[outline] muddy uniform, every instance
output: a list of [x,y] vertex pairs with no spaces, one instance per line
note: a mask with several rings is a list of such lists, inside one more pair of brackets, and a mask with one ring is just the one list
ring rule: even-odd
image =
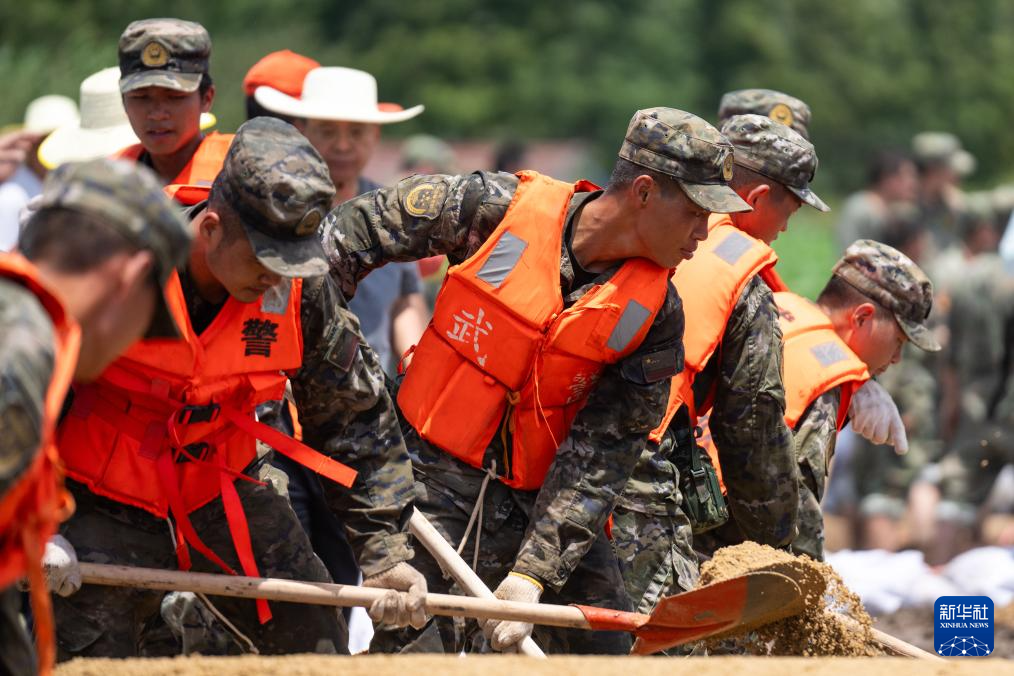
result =
[[[682,308],[672,287],[642,346],[626,359],[605,368],[584,409],[578,414],[541,491],[516,491],[497,481],[490,481],[483,500],[483,520],[477,572],[492,587],[512,568],[545,582],[547,602],[568,599],[615,608],[628,608],[619,571],[602,527],[641,450],[643,439],[659,417],[668,389],[668,379],[649,383],[645,370],[646,357],[666,353],[674,366],[682,335]],[[357,282],[372,269],[392,260],[412,260],[445,253],[455,264],[473,255],[502,221],[519,182],[514,175],[481,172],[467,176],[418,176],[403,180],[395,188],[383,189],[352,199],[329,216],[325,226],[325,245],[332,257],[332,269],[347,296],[354,293]],[[428,444],[407,423],[403,429],[416,472],[416,503],[453,545],[459,544],[487,474]],[[608,279],[615,270],[598,274],[581,269],[570,249],[574,213],[600,192],[576,194],[571,203],[560,261],[560,286],[568,308],[596,284]],[[442,637],[447,650],[456,649],[451,622],[435,621],[422,636],[379,634],[373,649],[392,650],[409,640],[420,649],[440,649]],[[610,651],[593,633],[583,638],[576,634],[574,643],[549,645],[551,651]],[[414,562],[430,581],[431,591],[445,591],[449,588],[431,557],[422,555]],[[503,441],[495,436],[486,453],[492,459],[503,457]],[[629,649],[629,638],[615,635],[616,650]],[[475,536],[463,555],[471,559]],[[559,638],[567,632],[552,632]]]
[[[412,475],[393,404],[384,388],[383,375],[375,354],[366,344],[335,283],[327,276],[303,278],[301,300],[302,363],[291,379],[307,445],[354,468],[359,474],[350,490],[324,480],[325,492],[330,507],[341,515],[365,576],[376,574],[412,557],[407,531],[412,496]],[[276,240],[253,227],[276,233],[299,230],[313,207],[321,214],[334,193],[322,160],[293,128],[275,120],[259,117],[240,128],[214,190],[245,217],[242,224],[260,261],[280,274],[303,274],[301,268],[327,269],[321,253],[317,259],[306,243],[318,244],[313,233]],[[240,479],[234,484],[246,515],[254,559],[262,576],[324,582],[330,580],[288,503],[285,475],[271,467],[262,445],[244,474],[261,482]],[[79,560],[163,568],[178,567],[171,526],[147,511],[97,495],[80,483],[68,482],[78,502],[78,513],[60,530],[77,549]],[[162,593],[137,590],[88,587],[56,604],[61,657],[136,655],[148,624],[157,620]],[[338,612],[332,608],[272,602],[273,619],[260,625],[253,600],[217,599],[213,603],[264,653],[346,651],[346,630]],[[241,570],[221,495],[188,515],[202,541],[235,570]],[[217,329],[211,324],[226,304],[212,304],[200,297],[187,270],[181,269],[180,284],[189,318],[197,335]],[[263,305],[290,299],[290,281],[285,279],[257,301]],[[193,570],[220,574],[221,569],[193,548]],[[259,354],[270,354],[273,335],[260,334]],[[200,214],[203,204],[190,211],[191,218]],[[268,194],[266,186],[282,186]]]

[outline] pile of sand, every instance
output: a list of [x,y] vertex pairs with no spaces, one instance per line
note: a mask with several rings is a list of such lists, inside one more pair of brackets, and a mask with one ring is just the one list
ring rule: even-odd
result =
[[802,614],[764,626],[745,635],[709,641],[708,645],[717,652],[742,652],[760,655],[801,656],[872,656],[882,654],[875,646],[870,630],[872,622],[857,596],[849,590],[830,566],[805,556],[799,557],[751,542],[717,550],[713,558],[702,565],[700,585],[708,584],[752,572],[767,570],[784,574],[797,582],[804,596],[805,609]]

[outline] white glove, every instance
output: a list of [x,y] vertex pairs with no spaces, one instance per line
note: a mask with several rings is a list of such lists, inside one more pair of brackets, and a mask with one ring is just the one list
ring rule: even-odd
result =
[[368,612],[372,621],[394,627],[402,627],[409,625],[417,629],[423,628],[428,620],[425,611],[425,599],[427,592],[426,578],[407,562],[401,562],[391,568],[363,580],[363,587],[384,588],[391,590],[372,604]]
[[56,533],[46,544],[42,565],[47,581],[47,585],[50,591],[64,597],[70,596],[79,590],[82,584],[79,566],[74,547],[62,536]]
[[[482,622],[482,632],[495,651],[511,653],[518,652],[521,642],[532,634],[534,625],[530,623],[489,619]],[[538,603],[543,592],[543,588],[530,577],[512,572],[502,581],[493,594],[500,600],[530,603]]]
[[853,430],[859,435],[875,444],[886,444],[893,445],[897,454],[902,455],[908,452],[907,435],[897,407],[888,392],[878,383],[871,379],[856,391],[852,398],[849,413]]

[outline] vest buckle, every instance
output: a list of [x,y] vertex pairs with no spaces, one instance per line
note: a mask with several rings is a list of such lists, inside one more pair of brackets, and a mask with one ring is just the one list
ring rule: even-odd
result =
[[175,462],[181,464],[192,461],[197,462],[207,461],[211,454],[211,448],[209,444],[205,442],[200,442],[186,445],[179,454],[176,455]]
[[177,417],[178,424],[211,423],[218,419],[220,412],[220,408],[218,404],[213,403],[206,405],[191,405],[185,406],[179,410]]

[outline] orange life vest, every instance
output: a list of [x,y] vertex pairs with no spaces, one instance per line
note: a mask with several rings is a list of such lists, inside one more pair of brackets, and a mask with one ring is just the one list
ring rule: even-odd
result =
[[[806,410],[818,397],[835,387],[840,387],[841,396],[836,424],[840,431],[846,422],[851,399],[857,389],[870,378],[866,366],[850,349],[834,330],[830,320],[814,303],[791,292],[776,292],[774,297],[779,313],[779,323],[783,333],[783,379],[786,401],[785,421],[791,429],[795,429]],[[718,475],[724,493],[725,487],[717,452],[706,417],[698,422],[704,431],[698,443],[707,450]]]
[[784,383],[786,396],[786,408],[785,419],[790,428],[794,429],[809,406],[821,395],[836,387],[841,387],[841,400],[838,411],[837,426],[839,430],[844,426],[852,396],[857,389],[870,378],[866,365],[851,351],[846,343],[837,335],[829,318],[818,306],[806,299],[790,292],[775,293],[783,336]]
[[11,279],[23,285],[37,297],[53,323],[55,342],[53,371],[45,397],[39,449],[33,460],[14,486],[0,498],[0,590],[27,574],[30,585],[30,595],[36,623],[36,637],[41,674],[50,674],[55,656],[55,644],[53,638],[53,623],[47,586],[41,564],[46,542],[56,532],[58,524],[73,512],[73,501],[64,488],[62,470],[54,433],[59,416],[76,367],[80,345],[80,328],[53,293],[43,284],[34,265],[18,254],[0,254],[0,277]]
[[611,277],[565,310],[560,285],[560,260],[562,240],[569,205],[575,193],[596,189],[591,183],[568,184],[531,172],[520,172],[518,188],[501,224],[473,256],[448,270],[429,325],[416,349],[397,399],[402,413],[423,438],[472,466],[481,467],[486,450],[498,430],[504,440],[504,457],[497,467],[505,484],[525,491],[539,488],[575,417],[595,385],[605,364],[613,363],[634,351],[642,342],[666,297],[668,271],[645,259],[630,259]]
[[[263,296],[259,302],[242,303],[230,297],[210,325],[198,336],[191,325],[178,274],[172,274],[165,290],[171,312],[182,333],[182,340],[140,340],[106,370],[95,383],[75,389],[74,407],[60,426],[60,449],[70,477],[87,485],[93,492],[143,509],[162,519],[171,514],[177,525],[177,554],[182,570],[191,566],[186,542],[228,572],[235,572],[198,539],[187,515],[221,495],[238,557],[247,576],[257,576],[245,518],[234,484],[238,478],[252,480],[241,473],[256,457],[256,439],[335,481],[350,487],[356,472],[255,420],[255,407],[262,402],[282,399],[287,374],[302,364],[303,347],[300,319],[301,279],[291,280],[287,292]],[[266,606],[259,604],[262,622],[271,617]]]
[[[194,205],[206,199],[216,176],[220,171],[234,135],[214,132],[205,136],[187,165],[169,184],[165,189],[167,195],[185,205]],[[144,153],[144,145],[136,144],[117,152],[113,157],[135,161]]]
[[648,437],[658,443],[681,405],[688,405],[692,427],[697,424],[697,417],[710,409],[710,395],[700,410],[696,410],[692,388],[694,379],[704,368],[720,344],[727,323],[739,298],[752,278],[773,268],[777,261],[777,255],[768,245],[736,228],[728,214],[713,214],[709,219],[709,235],[699,247],[693,258],[680,264],[671,278],[682,300],[687,323],[684,338],[684,371],[673,377],[666,412],[660,424]]

